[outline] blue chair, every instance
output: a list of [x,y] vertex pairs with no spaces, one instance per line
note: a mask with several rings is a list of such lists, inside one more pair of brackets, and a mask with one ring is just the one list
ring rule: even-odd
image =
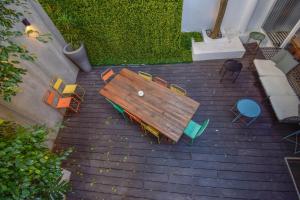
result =
[[205,120],[202,124],[199,124],[195,122],[192,120],[189,122],[187,126],[184,130],[184,135],[190,138],[191,140],[191,144],[193,144],[194,140],[198,137],[203,134],[203,133],[207,127],[209,123],[209,119]]
[[[300,136],[300,130],[296,131],[284,137],[283,139],[293,143],[295,144],[294,152],[295,154],[300,153],[300,149],[298,149],[299,142],[298,141],[298,136]],[[295,137],[295,140],[290,139],[291,137]]]

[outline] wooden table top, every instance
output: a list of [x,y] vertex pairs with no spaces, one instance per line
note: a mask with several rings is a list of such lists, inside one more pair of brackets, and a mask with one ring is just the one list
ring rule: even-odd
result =
[[[107,84],[100,90],[100,94],[109,99],[123,108],[136,116],[146,123],[152,126],[161,132],[162,134],[176,142],[179,140],[182,135],[185,128],[198,108],[200,104],[188,97],[179,95],[173,92],[169,89],[158,84],[152,81],[145,80],[145,79],[134,72],[125,68]],[[138,93],[141,89],[144,93],[144,96],[140,97]]]

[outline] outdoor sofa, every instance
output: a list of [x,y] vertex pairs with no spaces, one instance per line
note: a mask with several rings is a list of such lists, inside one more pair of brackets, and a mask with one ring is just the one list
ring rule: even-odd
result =
[[[261,59],[255,59],[254,64],[259,77],[259,79],[270,102],[277,118],[279,122],[288,123],[296,123],[300,122],[299,107],[300,102],[299,99],[299,90],[298,92],[299,85],[295,84],[291,84],[291,82],[288,75],[297,67],[298,63],[289,52],[284,49],[282,49],[269,60]],[[299,80],[300,76],[295,78]],[[300,75],[296,73],[296,76]]]

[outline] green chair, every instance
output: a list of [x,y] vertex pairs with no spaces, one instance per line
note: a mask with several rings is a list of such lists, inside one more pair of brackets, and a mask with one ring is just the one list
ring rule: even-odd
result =
[[[300,153],[299,145],[299,141],[298,137],[300,136],[300,130],[298,130],[284,137],[283,139],[293,143],[295,144],[294,151],[295,154]],[[290,138],[294,137],[294,140]]]
[[249,35],[248,39],[246,43],[248,43],[251,39],[259,42],[258,43],[258,44],[255,50],[257,50],[257,49],[260,45],[263,40],[265,39],[265,35],[263,33],[259,32],[251,32]]
[[185,135],[191,139],[191,144],[193,144],[194,140],[198,137],[204,132],[207,127],[209,123],[209,119],[206,120],[202,123],[204,124],[199,124],[195,122],[192,120],[191,119],[184,131],[184,135]]
[[123,117],[126,121],[125,113],[125,110],[121,107],[110,100],[106,98],[107,101],[112,105],[114,109],[118,111]]

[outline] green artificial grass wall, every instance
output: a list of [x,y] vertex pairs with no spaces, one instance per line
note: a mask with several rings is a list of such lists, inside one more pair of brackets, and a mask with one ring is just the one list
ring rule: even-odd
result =
[[190,46],[191,34],[185,34],[181,33],[181,28],[182,8],[183,0],[58,0],[39,0],[39,1],[62,34],[67,42],[78,41],[83,41],[86,46],[90,60],[93,65],[124,64],[139,64],[143,63],[148,64],[188,62],[192,61]]

